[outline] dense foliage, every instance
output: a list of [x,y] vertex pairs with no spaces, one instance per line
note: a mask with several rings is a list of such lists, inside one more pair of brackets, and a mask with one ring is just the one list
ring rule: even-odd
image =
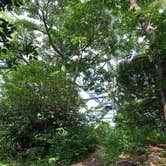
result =
[[[166,0],[125,0],[104,1],[98,0],[21,0],[0,0],[0,107],[0,160],[5,163],[11,160],[22,165],[68,165],[72,162],[83,158],[89,153],[96,151],[99,153],[104,165],[111,163],[115,164],[120,155],[146,153],[146,144],[153,144],[166,143],[166,58],[165,54],[166,50],[166,34],[165,30],[166,26]],[[105,115],[103,108],[100,106],[87,109],[86,102],[80,94],[82,90],[89,91],[98,95],[105,95],[116,103],[117,109],[114,126],[112,127],[107,123],[102,122],[98,115]]]
[[154,130],[158,130],[162,132],[165,132],[165,124],[163,112],[162,107],[162,102],[160,98],[160,95],[159,90],[156,84],[156,77],[154,64],[150,63],[147,58],[143,57],[139,57],[139,59],[134,59],[130,62],[124,62],[119,65],[117,70],[118,74],[117,80],[118,86],[119,96],[119,113],[117,117],[116,116],[117,121],[121,122],[126,125],[130,128],[137,127],[142,128],[144,125],[144,128],[149,127],[147,128],[152,129],[148,131],[151,132]]
[[57,162],[62,162],[64,166],[69,162],[75,159],[78,159],[89,151],[93,151],[95,146],[95,135],[92,134],[93,127],[87,126],[88,123],[84,116],[79,113],[78,110],[83,104],[70,79],[65,77],[64,73],[57,71],[55,67],[42,62],[37,62],[33,61],[28,65],[22,65],[17,71],[13,71],[8,74],[5,74],[3,78],[5,82],[2,87],[3,97],[0,104],[1,124],[3,128],[2,136],[1,153],[7,149],[8,149],[8,155],[15,155],[19,152],[23,157],[27,157],[31,158],[47,156],[54,157]]

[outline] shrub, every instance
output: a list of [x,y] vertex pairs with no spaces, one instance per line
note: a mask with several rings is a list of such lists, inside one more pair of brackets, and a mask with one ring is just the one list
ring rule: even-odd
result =
[[51,66],[43,62],[32,62],[28,65],[22,65],[17,71],[13,71],[4,76],[5,82],[2,87],[3,95],[0,104],[0,123],[2,126],[1,140],[2,144],[0,148],[1,152],[14,157],[20,156],[24,159],[27,158],[31,160],[35,160],[41,158],[47,158],[50,163],[55,162],[61,165],[66,165],[72,161],[79,159],[88,152],[94,150],[96,144],[94,130],[93,126],[89,126],[85,117],[78,110],[84,104],[79,97],[77,90],[74,87],[72,81],[67,76],[60,72],[53,66]]
[[97,128],[97,130],[99,137],[98,136],[99,142],[99,147],[101,155],[103,162],[104,165],[106,165],[110,163],[110,162],[114,164],[115,164],[118,159],[119,155],[121,154],[128,149],[129,142],[128,141],[128,137],[125,132],[124,130],[116,129],[117,128],[112,128],[107,124],[103,124]]

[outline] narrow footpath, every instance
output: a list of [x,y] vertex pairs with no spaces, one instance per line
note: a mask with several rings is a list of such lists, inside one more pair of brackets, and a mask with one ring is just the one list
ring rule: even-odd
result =
[[[120,155],[120,160],[117,164],[116,166],[166,166],[166,144],[162,144],[157,146],[151,145],[148,146],[148,152],[146,154],[136,155],[138,156],[133,156],[129,158],[121,157]],[[70,166],[103,166],[97,154],[96,153],[92,153],[84,160],[80,162],[71,164]],[[107,166],[115,166],[111,164]]]

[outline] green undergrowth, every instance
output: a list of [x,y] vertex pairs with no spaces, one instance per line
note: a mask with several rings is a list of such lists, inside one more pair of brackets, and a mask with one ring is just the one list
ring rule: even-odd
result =
[[[155,132],[148,133],[145,135],[142,129],[136,128],[132,131],[128,129],[114,127],[110,127],[108,123],[103,123],[97,127],[87,126],[83,128],[77,132],[70,131],[70,132],[64,129],[60,129],[56,130],[55,137],[50,140],[47,136],[50,134],[40,136],[43,143],[35,146],[34,147],[30,147],[19,152],[15,150],[15,154],[12,156],[9,152],[5,153],[1,151],[1,165],[8,166],[19,166],[23,165],[28,166],[40,166],[38,165],[45,166],[65,166],[69,165],[73,161],[83,160],[91,153],[97,151],[102,161],[103,166],[107,166],[109,164],[116,164],[120,160],[119,155],[128,156],[135,156],[144,154],[148,153],[147,144],[158,144],[165,143],[165,136]],[[43,147],[50,141],[51,145],[47,150]],[[5,144],[0,148],[7,146]]]
[[147,129],[145,130],[141,128],[135,128],[131,130],[132,129],[126,128],[121,128],[117,127],[111,128],[108,124],[104,124],[100,126],[97,128],[99,142],[98,149],[99,155],[100,155],[104,166],[106,166],[111,163],[116,164],[120,159],[120,155],[127,156],[134,156],[141,155],[147,153],[148,153],[148,145],[153,144],[158,145],[156,144],[161,144],[166,142],[166,135],[163,134],[154,130]]
[[6,145],[1,145],[1,162],[7,165],[36,165],[34,166],[43,165],[55,165],[62,166],[69,165],[72,161],[76,161],[84,158],[85,155],[92,152],[96,149],[97,143],[96,135],[95,134],[92,127],[85,127],[87,128],[83,128],[77,132],[73,132],[69,133],[67,130],[61,129],[60,129],[54,133],[55,137],[49,138],[49,133],[48,133],[44,135],[40,135],[40,141],[36,139],[36,145],[33,145],[33,147],[29,147],[18,151],[18,149],[12,150],[12,154],[9,150],[7,153],[4,153],[5,149],[6,149]]

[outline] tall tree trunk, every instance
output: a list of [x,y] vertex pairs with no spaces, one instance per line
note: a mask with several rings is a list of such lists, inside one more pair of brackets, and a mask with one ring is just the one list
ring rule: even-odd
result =
[[165,64],[159,64],[161,65],[156,65],[157,80],[159,85],[158,85],[160,89],[160,93],[163,106],[165,119],[166,121],[166,88],[165,84],[166,78],[166,66],[163,65]]
[[[155,67],[156,67],[157,78],[157,82],[160,89],[160,94],[163,107],[163,111],[165,119],[166,121],[166,87],[164,87],[163,83],[166,79],[166,67],[161,63],[156,63]],[[154,43],[155,39],[155,28],[150,24],[148,20],[144,14],[140,14],[138,18],[142,28],[146,33],[146,34],[148,38],[151,43]],[[130,10],[135,11],[139,10],[141,9],[138,4],[137,1],[138,0],[129,0],[130,6]],[[149,56],[149,60],[152,61],[153,61],[153,60],[152,56]],[[157,47],[156,48],[157,50]]]

